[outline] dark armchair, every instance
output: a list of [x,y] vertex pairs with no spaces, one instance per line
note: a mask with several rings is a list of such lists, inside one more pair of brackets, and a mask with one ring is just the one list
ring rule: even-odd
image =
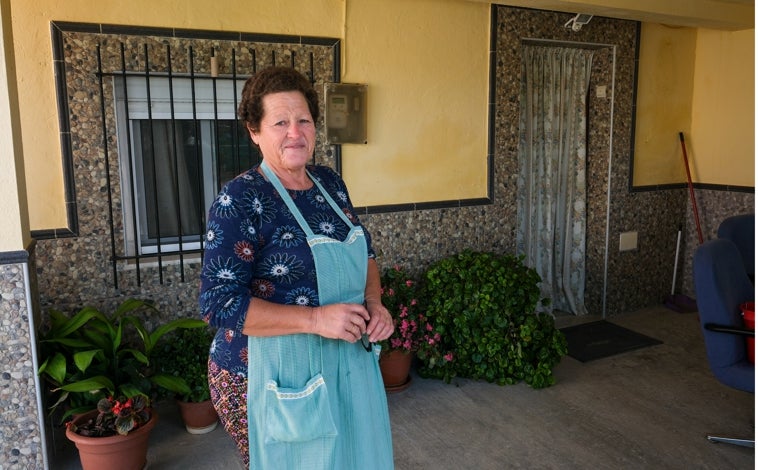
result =
[[734,242],[740,252],[744,266],[750,279],[754,281],[755,269],[755,214],[742,214],[729,217],[722,221],[717,230],[717,234],[718,238],[725,238]]
[[[727,239],[717,239],[706,242],[696,250],[693,265],[695,287],[701,326],[704,337],[709,365],[716,378],[725,385],[754,394],[754,365],[747,360],[746,336],[754,333],[743,328],[740,305],[755,298],[753,285],[746,272],[740,252],[735,244]],[[754,441],[748,440],[708,436],[708,440],[750,446],[754,446]]]

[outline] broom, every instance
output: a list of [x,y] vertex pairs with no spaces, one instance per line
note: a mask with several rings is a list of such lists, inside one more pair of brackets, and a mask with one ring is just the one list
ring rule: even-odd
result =
[[[671,290],[671,294],[664,299],[665,306],[670,309],[680,313],[688,313],[697,311],[697,306],[695,300],[683,294],[675,294],[676,280],[681,239],[682,229],[681,224],[678,232],[674,267],[674,271]],[[679,131],[679,137],[681,145],[688,183],[689,193],[693,210],[698,235],[699,243],[703,244],[703,239],[698,212],[688,161],[684,137],[683,133]]]

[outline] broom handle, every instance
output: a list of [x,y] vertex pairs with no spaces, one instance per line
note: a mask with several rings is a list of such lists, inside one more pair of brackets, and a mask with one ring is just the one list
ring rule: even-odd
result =
[[687,176],[689,192],[694,214],[695,221],[698,235],[699,243],[703,245],[703,238],[694,191],[690,172],[689,167],[686,149],[684,136],[682,132],[679,132],[679,136],[681,144],[684,162]]
[[680,225],[678,233],[676,249],[674,269],[672,284],[671,291],[671,296],[673,297],[675,293],[676,280],[677,274],[678,262],[680,247],[682,229]]

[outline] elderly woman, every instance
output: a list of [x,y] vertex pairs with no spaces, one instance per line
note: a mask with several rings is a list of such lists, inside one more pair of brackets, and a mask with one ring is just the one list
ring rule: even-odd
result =
[[385,469],[394,467],[386,398],[377,361],[379,347],[371,343],[388,338],[394,329],[390,314],[381,303],[379,273],[369,234],[360,224],[341,177],[327,167],[308,164],[314,152],[319,111],[317,94],[304,76],[290,68],[271,67],[254,74],[245,84],[238,113],[264,161],[226,184],[209,210],[200,300],[201,315],[212,325],[219,328],[209,356],[209,376],[212,398],[221,420],[251,469],[337,469],[342,468]]

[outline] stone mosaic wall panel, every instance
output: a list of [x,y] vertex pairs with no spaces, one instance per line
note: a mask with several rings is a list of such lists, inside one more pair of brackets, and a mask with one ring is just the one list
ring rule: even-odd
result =
[[28,271],[26,263],[2,263],[2,254],[0,254],[0,351],[0,431],[0,468],[44,469],[44,446],[40,424],[40,414],[37,406],[36,371],[33,361],[33,337],[30,324],[32,309],[27,300],[30,293],[30,283],[26,275]]
[[[718,225],[726,218],[735,215],[755,213],[755,193],[742,191],[722,191],[707,189],[695,189],[696,202],[703,237],[705,241],[717,238]],[[693,255],[699,244],[695,219],[688,192],[686,192],[684,197],[687,202],[685,207],[686,217],[682,242],[682,253],[680,253],[683,274],[680,288],[682,293],[695,299],[692,265]]]
[[[559,46],[586,47],[595,50],[589,89],[588,121],[589,125],[588,148],[587,254],[585,300],[589,313],[601,314],[604,306],[609,313],[620,311],[615,304],[621,293],[612,289],[610,273],[620,269],[613,245],[613,239],[606,240],[606,233],[616,233],[626,201],[628,182],[637,31],[637,23],[598,17],[579,31],[573,31],[563,26],[573,15],[561,13],[502,7],[498,9],[498,60],[497,107],[498,111],[497,158],[504,160],[503,167],[507,177],[513,179],[518,167],[518,127],[520,72],[520,49],[523,39]],[[608,98],[598,98],[594,92],[596,86],[606,86]],[[510,202],[511,211],[509,217],[515,218],[517,213]],[[649,301],[650,294],[646,293],[648,298],[637,305],[643,305]],[[515,182],[510,185],[513,189],[507,197],[512,198]],[[608,286],[603,282],[608,270]],[[607,203],[610,187],[610,209]]]

